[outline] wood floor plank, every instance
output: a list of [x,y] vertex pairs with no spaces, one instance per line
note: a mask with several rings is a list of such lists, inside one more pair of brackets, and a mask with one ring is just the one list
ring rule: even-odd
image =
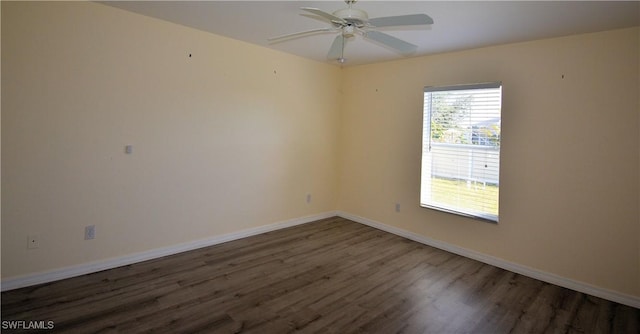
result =
[[338,217],[333,217],[315,222],[259,235],[175,255],[69,279],[2,293],[2,320],[51,320],[55,322],[54,332],[73,333],[637,333],[640,326],[640,310],[542,282],[421,244]]

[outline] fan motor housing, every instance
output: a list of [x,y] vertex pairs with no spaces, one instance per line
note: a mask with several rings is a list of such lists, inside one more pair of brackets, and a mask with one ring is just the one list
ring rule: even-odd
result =
[[368,20],[368,16],[366,12],[358,9],[349,8],[345,8],[334,12],[333,15],[337,17],[341,18],[346,21],[350,24],[354,25],[359,28],[364,26]]

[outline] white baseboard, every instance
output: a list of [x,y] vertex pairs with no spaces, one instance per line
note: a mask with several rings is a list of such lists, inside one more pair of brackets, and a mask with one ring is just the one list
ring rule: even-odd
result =
[[54,270],[7,279],[3,279],[0,285],[0,290],[5,291],[40,284],[87,274],[153,259],[214,245],[247,237],[272,231],[286,228],[336,216],[338,215],[335,211],[331,211],[304,217],[297,218],[275,223],[203,239],[151,250],[115,258],[108,259]]
[[586,283],[570,279],[508,261],[495,257],[433,239],[408,231],[359,216],[340,211],[338,211],[337,215],[344,218],[409,239],[414,241],[472,259],[519,274],[552,284],[556,285],[594,296],[640,309],[640,298],[610,290],[594,286]]
[[640,298],[598,287],[582,282],[573,280],[508,261],[434,239],[385,224],[366,218],[340,211],[331,211],[318,214],[284,221],[213,237],[128,255],[59,269],[2,280],[0,290],[5,291],[55,281],[118,267],[170,255],[240,239],[251,236],[307,223],[322,219],[338,216],[424,244],[526,276],[563,287],[640,309]]

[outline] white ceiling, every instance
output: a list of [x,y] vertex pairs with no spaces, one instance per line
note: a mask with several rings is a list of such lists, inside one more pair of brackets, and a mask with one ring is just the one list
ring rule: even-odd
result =
[[[399,28],[380,30],[419,46],[416,56],[508,43],[615,29],[640,25],[640,1],[492,1],[388,1],[360,0],[353,7],[369,12],[369,18],[420,13],[425,13],[433,18],[434,24],[428,27]],[[317,28],[328,27],[328,23],[302,15],[301,7],[317,7],[329,13],[347,6],[343,1],[107,1],[108,5],[202,30],[308,58],[330,63],[325,57],[336,33],[325,33],[269,44],[267,38],[289,33]],[[402,56],[382,46],[363,40],[361,35],[349,40],[345,49],[346,66],[370,63],[402,58]]]

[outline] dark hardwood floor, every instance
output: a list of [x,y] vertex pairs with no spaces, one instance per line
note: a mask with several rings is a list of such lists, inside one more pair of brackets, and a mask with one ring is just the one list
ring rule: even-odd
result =
[[163,258],[46,284],[2,292],[2,320],[53,320],[55,332],[90,333],[289,333],[293,332],[312,333],[639,333],[640,310],[549,284],[427,246],[366,226],[336,217]]

